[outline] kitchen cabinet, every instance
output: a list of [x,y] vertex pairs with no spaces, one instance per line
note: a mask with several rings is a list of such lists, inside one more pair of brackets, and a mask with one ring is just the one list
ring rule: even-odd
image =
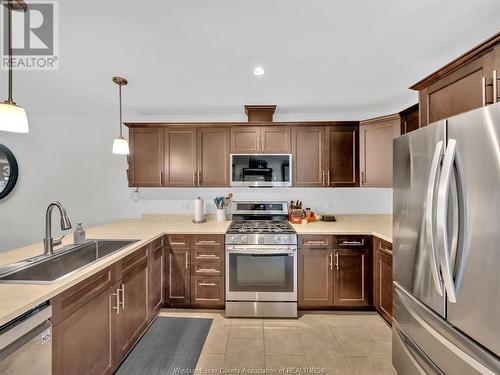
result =
[[290,153],[290,129],[285,126],[236,126],[231,128],[231,152],[236,154],[275,153]]
[[163,186],[197,186],[198,180],[196,158],[196,139],[197,129],[194,127],[181,129],[177,128],[170,128],[164,129],[164,177]]
[[374,289],[373,293],[374,299],[374,305],[377,310],[384,318],[388,322],[392,325],[392,307],[393,287],[392,264],[392,244],[375,237],[374,236],[373,247],[374,260],[373,265],[373,281]]
[[455,115],[478,108],[493,102],[497,95],[493,94],[494,70],[500,71],[499,47],[500,43],[500,32],[493,36],[414,85],[410,88],[419,92],[419,107],[420,127],[425,126],[433,122]]
[[168,235],[167,248],[168,260],[167,264],[168,268],[167,303],[170,305],[178,306],[176,305],[186,306],[190,304],[190,291],[191,287],[190,272],[190,235]]
[[230,132],[230,128],[217,128],[209,127],[207,128],[198,128],[198,135],[197,160],[197,182],[198,186],[209,187],[220,187],[229,185],[229,162]]
[[412,131],[419,129],[419,107],[418,103],[414,105],[407,108],[399,113],[400,119],[400,134],[403,135]]
[[326,135],[325,127],[303,126],[305,127],[296,127],[292,128],[293,177],[293,185],[299,187],[321,187],[325,186],[325,182],[328,156],[325,151]]
[[115,277],[115,269],[111,267],[99,272],[53,298],[51,302],[53,308],[52,327],[53,340],[52,361],[54,375],[111,374],[114,368],[116,357],[114,350],[116,297],[112,294],[115,292],[111,287]]
[[334,308],[338,307],[361,308],[369,307],[371,303],[371,272],[370,239],[366,236],[354,236],[300,235],[299,240],[299,252],[298,273],[299,277],[298,298],[299,308]]
[[165,271],[164,266],[165,260],[164,251],[164,238],[162,237],[154,241],[153,241],[149,248],[149,276],[148,291],[149,289],[149,308],[148,310],[149,320],[154,318],[161,308],[164,302],[164,277]]
[[163,148],[162,129],[158,128],[129,128],[130,148],[130,153],[128,157],[128,161],[129,167],[128,172],[129,186],[148,187],[157,187],[162,186],[163,166]]
[[393,139],[400,135],[400,118],[398,114],[391,115],[363,121],[360,124],[360,185],[363,187],[392,187],[393,179]]
[[358,126],[354,125],[338,125],[327,128],[327,153],[328,157],[327,162],[325,186],[334,187],[354,187],[358,185],[359,166],[358,155],[359,140],[358,133]]
[[116,344],[117,358],[123,358],[133,346],[147,326],[149,321],[148,316],[148,301],[147,297],[148,275],[148,246],[145,246],[117,263],[117,277],[116,292],[118,296],[117,301],[119,300],[119,313],[116,314]]
[[331,236],[318,236],[300,236],[300,241],[298,259],[298,303],[299,309],[326,307],[331,307],[333,304],[333,284],[332,263],[333,251],[331,243]]

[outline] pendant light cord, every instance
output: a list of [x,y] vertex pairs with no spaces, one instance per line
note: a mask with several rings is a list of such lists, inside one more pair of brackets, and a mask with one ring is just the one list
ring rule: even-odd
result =
[[12,70],[12,0],[8,0],[8,41],[9,45],[8,50],[8,56],[9,54],[8,61],[9,66],[8,75],[8,97],[7,101],[10,103],[13,103],[12,86],[12,81],[13,77]]
[[123,138],[122,131],[122,86],[123,85],[119,84],[119,98],[120,116],[120,138]]

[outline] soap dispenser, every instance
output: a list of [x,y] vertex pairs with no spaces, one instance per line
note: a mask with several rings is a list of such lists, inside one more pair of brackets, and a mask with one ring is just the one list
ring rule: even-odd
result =
[[84,242],[85,240],[85,235],[86,237],[85,231],[83,228],[82,223],[78,223],[76,229],[74,233],[74,244],[79,244]]

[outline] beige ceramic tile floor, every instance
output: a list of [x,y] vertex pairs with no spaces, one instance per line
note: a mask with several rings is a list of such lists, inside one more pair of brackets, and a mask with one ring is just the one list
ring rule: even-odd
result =
[[172,316],[213,318],[213,322],[197,365],[197,374],[219,374],[224,373],[241,374],[243,369],[260,369],[255,373],[280,374],[303,373],[314,374],[315,372],[298,372],[299,368],[317,370],[316,374],[361,375],[397,374],[391,363],[391,328],[377,313],[316,312],[300,314],[299,319],[226,319],[223,311],[175,310],[165,309],[159,314],[163,316]]

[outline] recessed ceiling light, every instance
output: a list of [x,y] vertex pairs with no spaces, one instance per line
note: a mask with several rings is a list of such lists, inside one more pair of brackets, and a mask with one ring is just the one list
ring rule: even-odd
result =
[[254,70],[254,75],[259,76],[261,76],[265,74],[265,69],[261,66],[257,66]]

